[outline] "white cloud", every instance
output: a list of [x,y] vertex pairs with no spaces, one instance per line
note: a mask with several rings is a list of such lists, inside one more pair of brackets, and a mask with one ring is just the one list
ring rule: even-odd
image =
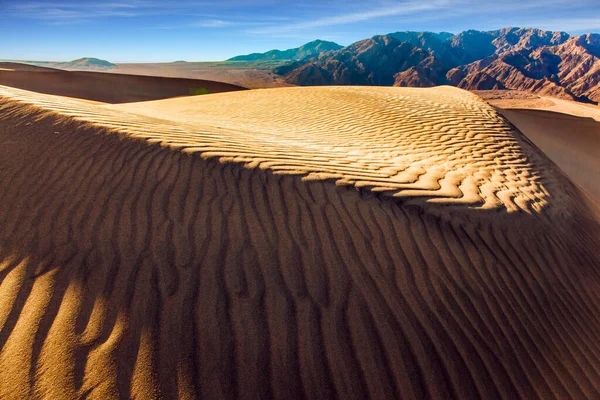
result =
[[259,5],[270,5],[276,0],[223,0],[219,2],[209,1],[192,1],[164,2],[141,0],[124,0],[119,2],[109,1],[80,1],[71,3],[65,2],[52,2],[24,1],[4,2],[0,0],[0,17],[5,16],[28,19],[34,19],[46,21],[51,24],[65,24],[70,22],[77,23],[101,18],[136,17],[167,15],[175,15],[183,17],[194,17],[203,16],[197,12],[211,10],[217,13],[207,21],[202,21],[197,24],[186,24],[187,27],[224,27],[232,24],[222,19],[225,10],[236,10],[242,7],[253,7]]
[[[279,38],[303,35],[318,28],[323,28],[321,33],[336,33],[326,28],[392,17],[399,27],[403,23],[418,27],[416,23],[436,20],[455,29],[483,29],[487,27],[522,26],[576,32],[600,30],[600,18],[594,17],[600,9],[598,0],[504,0],[420,0],[362,0],[296,1],[288,3],[284,0],[222,0],[218,1],[186,0],[175,2],[167,2],[155,0],[86,0],[74,2],[55,0],[50,2],[21,0],[0,0],[0,17],[42,20],[47,24],[63,24],[87,22],[102,18],[129,18],[153,16],[179,16],[178,25],[158,26],[159,29],[223,28],[234,27],[242,34],[270,35],[277,34]],[[173,24],[172,20],[164,19],[167,24]]]
[[542,29],[547,29],[557,31],[579,32],[600,31],[600,18],[566,18],[564,19],[555,19],[535,21],[533,25]]
[[207,20],[201,21],[193,24],[191,25],[195,27],[210,28],[222,28],[231,26],[236,24],[234,22],[215,19],[213,20]]
[[385,17],[415,14],[421,12],[433,10],[439,10],[451,5],[452,2],[445,0],[422,2],[409,2],[386,7],[377,8],[359,12],[341,14],[334,16],[270,27],[262,29],[253,30],[249,33],[258,34],[267,34],[282,33],[313,28],[332,26],[366,21],[378,18]]
[[141,10],[136,9],[135,3],[103,3],[95,4],[77,3],[73,4],[65,3],[44,3],[33,2],[29,3],[21,3],[5,5],[0,12],[6,15],[19,18],[35,19],[47,21],[56,24],[62,24],[70,22],[77,22],[86,21],[94,18],[115,17],[135,17],[140,15]]

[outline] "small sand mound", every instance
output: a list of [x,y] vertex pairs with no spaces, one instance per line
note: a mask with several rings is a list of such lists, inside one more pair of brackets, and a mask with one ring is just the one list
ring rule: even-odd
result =
[[208,398],[357,399],[368,398],[507,398],[600,398],[600,265],[598,228],[571,183],[517,131],[477,97],[457,89],[351,88],[306,88],[214,95],[207,98],[123,106],[123,110],[0,86],[0,398]]

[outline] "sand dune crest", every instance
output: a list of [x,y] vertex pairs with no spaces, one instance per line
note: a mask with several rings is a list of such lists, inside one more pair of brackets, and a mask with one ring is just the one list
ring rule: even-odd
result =
[[[517,131],[477,97],[456,89],[415,90],[403,89],[306,88],[217,95],[189,101],[189,110],[175,117],[175,103],[105,107],[0,86],[0,364],[0,398],[415,398],[594,398],[600,396],[600,292],[598,223],[592,220],[573,185]],[[267,120],[265,106],[276,104]]]
[[[335,179],[339,185],[349,185],[408,199],[419,204],[424,202],[508,211],[537,212],[549,205],[547,198],[551,191],[556,212],[568,212],[563,196],[564,184],[551,172],[553,167],[527,140],[482,100],[467,92],[449,87],[429,89],[361,88],[292,88],[249,91],[243,93],[225,94],[100,107],[60,98],[6,88],[0,89],[1,94],[73,117],[184,151],[201,153],[205,157],[213,157],[283,173],[307,175],[306,179]],[[123,111],[147,114],[143,117],[120,113]]]

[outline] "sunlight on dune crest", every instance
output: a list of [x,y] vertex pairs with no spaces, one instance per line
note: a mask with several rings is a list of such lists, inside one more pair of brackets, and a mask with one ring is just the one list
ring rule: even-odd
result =
[[208,157],[217,157],[224,162],[239,162],[253,168],[269,169],[278,174],[301,174],[307,179],[334,179],[338,185],[350,185],[397,198],[409,203],[486,209],[538,213],[545,209],[564,212],[560,177],[553,173],[553,166],[517,131],[480,98],[460,89],[445,87],[423,89],[405,88],[353,87],[289,88],[251,91],[116,105],[97,106],[59,97],[1,87],[0,95],[142,139]]

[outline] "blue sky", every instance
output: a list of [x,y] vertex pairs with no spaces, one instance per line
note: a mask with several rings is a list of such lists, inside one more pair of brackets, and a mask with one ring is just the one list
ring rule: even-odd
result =
[[153,62],[182,60],[193,61],[217,61],[241,54],[294,47],[315,39],[332,40],[344,45],[375,35],[403,30],[459,32],[468,29],[491,30],[509,26],[532,27],[573,33],[600,32],[600,0],[430,0],[321,0],[289,1],[267,0],[174,1],[136,0],[81,1],[65,0],[0,0],[0,25],[3,31],[0,46],[0,59],[65,61],[83,57],[98,57],[114,62]]

